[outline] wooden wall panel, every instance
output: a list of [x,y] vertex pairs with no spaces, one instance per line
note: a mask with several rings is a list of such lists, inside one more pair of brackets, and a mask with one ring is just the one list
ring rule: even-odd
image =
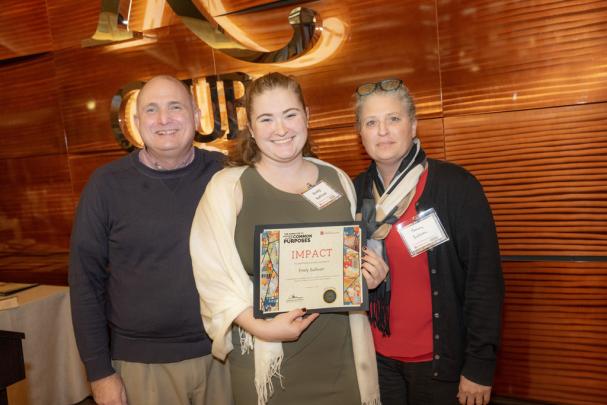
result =
[[73,208],[72,190],[65,154],[14,159],[0,159],[0,172],[4,178],[0,185],[0,233],[1,237],[0,248],[2,252],[66,251],[72,224]]
[[[435,14],[434,1],[418,1],[415,5],[405,2],[391,2],[359,1],[349,4],[335,0],[329,0],[309,5],[325,20],[332,18],[339,19],[347,29],[347,39],[335,53],[321,62],[310,67],[297,67],[291,68],[272,64],[264,66],[237,61],[219,52],[215,52],[217,70],[221,72],[242,71],[255,76],[273,70],[294,74],[301,82],[308,104],[322,106],[321,111],[315,112],[309,124],[314,128],[330,127],[336,125],[351,125],[354,121],[351,105],[352,96],[358,84],[393,77],[402,78],[410,88],[418,105],[418,117],[423,118],[438,116],[441,110]],[[286,17],[292,7],[281,7],[273,10],[230,17],[232,21],[262,45],[275,49],[289,38]],[[216,18],[221,25],[222,19]]]
[[[81,49],[81,42],[94,34],[101,2],[23,0],[2,8],[0,17],[0,72],[3,106],[0,115],[0,135],[3,139],[0,168],[5,180],[0,186],[0,277],[21,281],[65,283],[69,235],[75,203],[91,172],[103,163],[125,155],[112,136],[109,113],[110,100],[119,88],[133,80],[144,80],[162,72],[186,78],[242,71],[254,76],[273,70],[294,74],[300,81],[312,110],[311,133],[319,156],[343,168],[354,176],[370,163],[354,130],[351,96],[358,84],[390,77],[404,79],[418,103],[419,135],[429,156],[451,160],[471,170],[483,182],[496,217],[502,251],[505,256],[540,256],[544,261],[567,257],[604,259],[607,246],[607,40],[607,3],[597,0],[490,1],[486,0],[346,1],[296,2],[269,10],[223,16],[218,15],[270,2],[261,0],[195,1],[205,6],[222,26],[261,48],[272,50],[282,47],[292,35],[286,18],[293,6],[302,5],[315,9],[334,35],[343,26],[343,41],[335,51],[322,57],[314,53],[316,62],[260,65],[239,61],[212,49],[185,28],[180,19],[165,7],[155,16],[146,15],[150,0],[133,0],[131,25],[136,29],[146,29],[146,40]],[[604,334],[607,330],[606,262],[505,262],[506,292],[503,345],[495,386],[498,395],[569,405],[602,404],[607,396]]]
[[0,250],[0,279],[16,282],[27,283],[39,283],[57,285],[67,285],[68,263],[69,259],[67,250],[59,251],[36,251],[27,249],[16,255],[14,251],[8,251]]
[[539,400],[557,404],[594,405],[602,404],[607,396],[607,348],[604,337],[607,327],[607,263],[553,262],[505,262],[504,267],[506,291],[503,325],[502,345],[494,390],[498,395]]
[[[157,0],[153,1],[136,1],[131,3],[131,7],[128,27],[131,31],[142,32],[147,30],[164,27],[170,25],[179,24],[181,21],[180,17],[176,16],[168,4],[166,0]],[[154,4],[154,12],[150,12],[150,3]]]
[[80,48],[82,40],[90,38],[96,31],[101,9],[101,0],[88,1],[68,0],[52,0],[48,2],[48,16],[50,28],[52,34],[53,46],[53,50],[60,50],[66,48]]
[[444,115],[510,110],[607,101],[607,3],[601,0],[568,1],[564,0],[523,1],[458,0],[438,3],[441,76],[443,88]]
[[311,129],[310,136],[314,145],[314,149],[319,158],[333,164],[337,164],[342,169],[349,175],[353,177],[365,170],[370,163],[370,159],[366,153],[358,135],[353,127],[337,127],[328,129]]
[[0,88],[2,92],[2,107],[0,111],[0,132],[2,136],[2,147],[0,151],[0,158],[6,158],[44,154],[65,153],[64,128],[57,93],[57,88],[54,76],[54,68],[52,55],[40,55],[17,62],[7,62],[0,65]]
[[447,159],[460,164],[472,171],[482,183],[490,201],[497,224],[502,255],[606,256],[607,246],[607,103],[481,115],[475,115],[445,118],[445,139]]
[[179,25],[157,31],[157,40],[133,42],[101,47],[63,50],[55,53],[55,60],[68,146],[70,153],[78,153],[95,151],[102,152],[120,149],[111,130],[110,117],[111,98],[124,86],[130,82],[140,80],[144,81],[157,74],[171,74],[183,79],[214,74],[211,50],[184,27]]
[[428,157],[436,159],[444,160],[446,156],[445,150],[443,120],[441,119],[429,119],[427,120],[418,120],[417,129],[417,134]]
[[52,49],[52,41],[50,33],[45,0],[22,0],[20,1],[3,1],[0,7],[0,38],[0,60],[39,53],[48,51]]
[[[211,15],[216,16],[248,9],[252,7],[265,5],[273,2],[266,0],[226,0],[220,1],[198,0],[194,0],[194,2],[198,7],[205,8]],[[310,7],[303,0],[301,5]],[[295,5],[291,6],[295,8]]]
[[[292,4],[267,10],[248,13],[215,17],[215,21],[223,27],[235,38],[249,44],[256,44],[256,46],[249,45],[248,48],[268,51],[278,49],[282,47],[290,40],[293,31],[288,21],[288,15],[297,5]],[[214,15],[221,14],[222,7],[218,6],[209,6],[209,12]],[[327,16],[324,8],[315,6],[313,9],[319,13],[322,13],[321,20]]]

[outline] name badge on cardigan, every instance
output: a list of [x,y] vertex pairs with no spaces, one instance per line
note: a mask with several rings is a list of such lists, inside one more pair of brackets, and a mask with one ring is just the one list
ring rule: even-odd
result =
[[398,233],[405,244],[411,256],[414,257],[424,252],[449,240],[449,238],[445,231],[435,210],[432,208],[421,212],[410,220],[400,223],[396,226]]
[[314,186],[310,187],[307,191],[302,194],[307,200],[319,210],[324,208],[328,206],[343,196],[331,187],[323,180]]

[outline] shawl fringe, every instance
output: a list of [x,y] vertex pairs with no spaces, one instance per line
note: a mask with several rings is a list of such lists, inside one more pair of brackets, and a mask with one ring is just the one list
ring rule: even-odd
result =
[[390,309],[391,291],[389,290],[382,289],[373,293],[375,293],[369,303],[369,313],[368,313],[370,324],[372,325],[382,332],[383,336],[390,336],[391,332],[389,323],[390,315]]
[[283,379],[280,370],[281,365],[284,355],[280,354],[279,356],[270,360],[270,364],[263,369],[267,371],[264,375],[256,376],[255,380],[255,384],[258,400],[258,405],[265,405],[274,392],[274,386],[272,380],[273,377],[278,377],[281,386],[284,390]]
[[250,351],[252,351],[254,347],[253,337],[247,332],[243,329],[239,327],[238,328],[239,335],[240,341],[241,353],[242,355],[250,353]]

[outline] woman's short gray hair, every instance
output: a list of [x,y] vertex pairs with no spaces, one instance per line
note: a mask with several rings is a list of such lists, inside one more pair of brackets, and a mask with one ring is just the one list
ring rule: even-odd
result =
[[355,103],[354,109],[355,111],[356,125],[357,131],[360,131],[360,118],[361,111],[366,99],[371,95],[376,94],[381,94],[392,95],[397,98],[403,103],[409,119],[410,123],[414,123],[416,119],[416,106],[408,88],[403,84],[396,89],[397,90],[385,91],[377,85],[375,90],[368,94],[361,96],[356,92],[354,93]]

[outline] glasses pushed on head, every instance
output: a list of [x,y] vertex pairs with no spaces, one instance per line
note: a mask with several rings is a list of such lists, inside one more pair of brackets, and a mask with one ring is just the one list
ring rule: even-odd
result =
[[361,96],[365,96],[375,92],[378,88],[386,92],[395,91],[403,86],[403,81],[399,79],[386,79],[377,82],[371,83],[366,83],[359,86],[356,90],[357,95]]
[[382,96],[387,96],[394,97],[401,101],[407,113],[409,120],[413,123],[416,119],[416,109],[414,101],[408,89],[401,79],[390,78],[376,82],[366,83],[358,86],[354,95],[354,109],[357,128],[360,132],[361,115],[362,107],[368,103],[375,103],[374,97],[369,96],[376,94]]

